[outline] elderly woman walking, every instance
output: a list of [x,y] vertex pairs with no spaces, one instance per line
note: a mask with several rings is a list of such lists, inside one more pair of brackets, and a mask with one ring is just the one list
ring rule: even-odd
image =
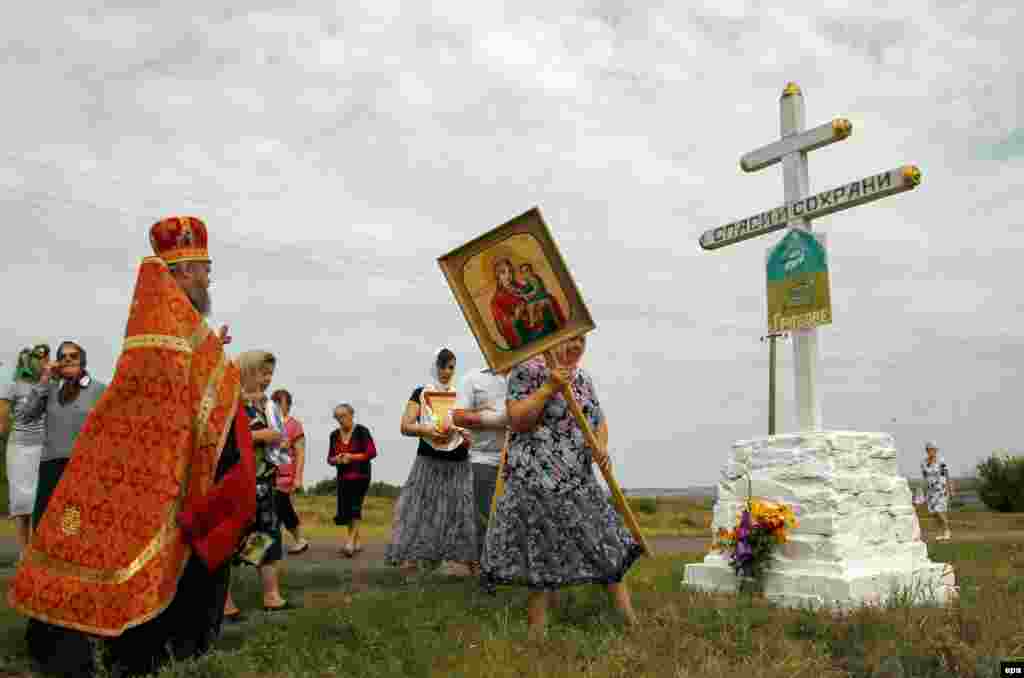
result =
[[935,442],[928,442],[926,446],[926,458],[921,465],[921,471],[925,486],[926,501],[929,512],[936,515],[945,531],[935,539],[939,541],[945,541],[951,538],[948,520],[946,514],[949,508],[949,499],[955,491],[954,485],[949,477],[948,468],[944,460],[938,457],[938,448]]
[[518,365],[509,372],[506,408],[511,430],[504,473],[505,491],[497,502],[492,522],[488,529],[481,564],[483,586],[492,592],[498,583],[528,586],[528,622],[531,633],[543,632],[551,594],[559,588],[587,583],[605,584],[628,625],[637,623],[624,575],[642,552],[596,479],[591,463],[607,460],[605,451],[590,449],[561,391],[568,383],[604,449],[608,439],[607,421],[589,375],[577,366],[585,349],[585,338],[579,337],[564,344],[559,351],[558,367],[551,371],[539,357]]
[[33,386],[39,382],[43,368],[50,359],[50,347],[46,344],[39,344],[32,348],[25,348],[19,354],[12,381],[0,387],[0,434],[7,433],[8,422],[13,419],[13,430],[7,446],[7,473],[9,488],[9,515],[15,522],[19,554],[27,545],[31,537],[31,522],[38,480],[39,467],[45,436],[45,412],[34,418],[26,417],[26,405]]
[[350,558],[362,550],[359,528],[359,524],[362,519],[362,506],[371,481],[371,462],[377,455],[375,444],[369,429],[363,425],[354,423],[354,408],[346,402],[335,408],[334,415],[339,427],[329,435],[328,465],[337,466],[337,511],[334,521],[336,525],[348,527],[348,541],[339,552]]
[[468,431],[452,426],[439,428],[433,418],[433,413],[424,393],[431,391],[453,391],[456,356],[445,347],[432,356],[431,381],[415,389],[407,402],[401,421],[401,435],[419,438],[416,459],[396,505],[391,542],[385,551],[388,563],[400,565],[403,574],[407,576],[416,572],[418,562],[450,561],[463,564],[470,572],[475,566],[478,542],[472,471],[470,464]]

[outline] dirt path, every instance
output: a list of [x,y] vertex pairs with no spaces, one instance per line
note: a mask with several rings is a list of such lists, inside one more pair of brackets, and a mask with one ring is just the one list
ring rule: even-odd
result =
[[[369,571],[384,566],[386,542],[372,542],[363,544],[363,551],[350,559],[339,552],[345,542],[344,538],[313,538],[308,552],[298,555],[288,555],[285,562],[303,566],[319,566],[335,563],[338,567],[352,570],[351,585],[353,593],[369,589]],[[654,537],[648,539],[657,554],[686,552],[691,553],[706,551],[710,540],[705,538],[683,537]],[[14,562],[17,552],[16,543],[13,538],[0,538],[0,591],[6,590],[7,581],[14,573]]]
[[[351,567],[352,571],[351,587],[354,593],[368,589],[368,572],[373,568],[382,566],[385,561],[386,542],[367,543],[363,545],[363,551],[350,559],[339,551],[345,543],[344,539],[326,539],[320,538],[311,541],[310,549],[302,555],[289,555],[288,560],[292,562],[300,561],[311,564],[336,561],[344,567]],[[698,553],[706,550],[710,542],[708,538],[682,537],[653,537],[648,540],[657,554],[676,553]]]
[[[667,537],[662,536],[649,538],[652,546],[657,553],[690,552],[697,552],[705,550],[709,543],[709,538],[687,537]],[[324,560],[349,560],[346,556],[340,555],[339,551],[346,541],[342,538],[332,539],[317,538],[311,541],[310,549],[304,554],[297,556],[289,556],[289,558],[308,558],[319,561]],[[364,543],[364,551],[351,560],[355,562],[362,560],[379,561],[384,560],[386,542]]]
[[[351,559],[339,552],[345,542],[344,538],[320,538],[312,539],[309,551],[300,555],[288,555],[286,561],[301,566],[320,566],[334,564],[343,569],[352,569],[351,585],[353,592],[364,591],[369,587],[369,571],[384,566],[386,542],[372,542],[364,544],[363,551]],[[963,529],[954,531],[952,540],[948,542],[935,542],[939,531],[926,529],[924,535],[927,544],[958,543],[1024,543],[1024,530],[974,531]],[[657,554],[686,553],[704,553],[710,544],[710,538],[658,536],[648,539]],[[9,537],[0,537],[0,590],[5,589],[7,580],[14,574],[14,561],[17,551],[14,539]]]

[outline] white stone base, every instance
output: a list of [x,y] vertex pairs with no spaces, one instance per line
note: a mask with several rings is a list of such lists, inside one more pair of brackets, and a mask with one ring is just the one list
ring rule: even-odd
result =
[[[778,547],[771,568],[766,572],[763,591],[767,599],[781,605],[848,609],[862,605],[882,604],[893,595],[912,597],[914,604],[944,604],[956,596],[955,577],[951,566],[929,561],[906,479],[898,475],[895,444],[891,436],[881,433],[824,431],[781,435],[737,442],[721,476],[712,526],[712,536],[721,528],[732,529],[747,497],[749,472],[754,497],[791,504],[801,525],[791,532],[788,542]],[[702,563],[686,565],[684,584],[704,591],[736,591],[738,581],[728,562],[728,553],[711,552]]]

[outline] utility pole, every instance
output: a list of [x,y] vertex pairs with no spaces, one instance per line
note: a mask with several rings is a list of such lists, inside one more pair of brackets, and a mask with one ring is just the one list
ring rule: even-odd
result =
[[776,429],[776,349],[775,342],[777,338],[785,338],[789,335],[784,332],[776,332],[760,337],[763,343],[766,339],[769,343],[769,435],[775,435]]

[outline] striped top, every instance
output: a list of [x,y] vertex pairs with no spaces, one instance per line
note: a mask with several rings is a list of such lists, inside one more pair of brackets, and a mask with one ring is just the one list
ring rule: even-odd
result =
[[20,446],[30,446],[43,445],[45,438],[45,427],[46,421],[44,412],[33,418],[28,416],[26,410],[27,401],[32,389],[32,384],[22,381],[8,381],[0,386],[0,400],[10,400],[13,419],[14,443]]

